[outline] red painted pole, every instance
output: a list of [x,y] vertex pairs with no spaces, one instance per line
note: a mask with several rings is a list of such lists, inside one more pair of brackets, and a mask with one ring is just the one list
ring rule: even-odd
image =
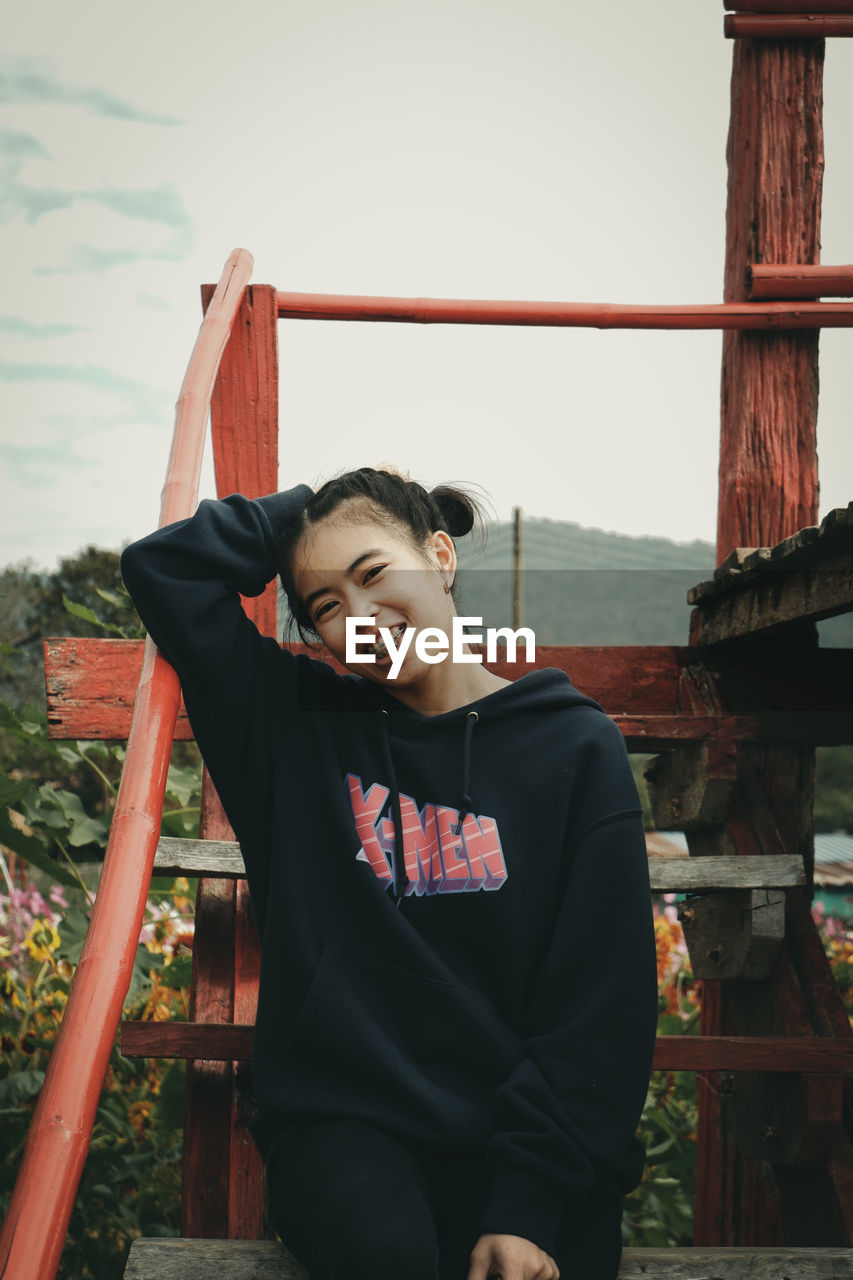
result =
[[[148,640],[125,763],[101,878],[89,929],[58,1036],[30,1128],[26,1147],[0,1241],[0,1275],[6,1280],[52,1280],[56,1272],[79,1181],[88,1151],[100,1092],[133,967],[157,843],[167,771],[180,696],[178,677]],[[201,327],[177,402],[174,434],[160,514],[161,526],[192,514],[196,506],[206,422],[216,371],[253,265],[251,254],[239,249],[231,255]]]
[[747,266],[747,290],[751,300],[814,299],[821,297],[853,297],[853,266],[752,264]]
[[592,327],[602,329],[721,330],[784,330],[853,327],[853,305],[842,303],[806,303],[793,306],[788,303],[735,301],[721,304],[676,305],[631,305],[617,304],[377,297],[277,292],[279,318],[416,323],[511,325],[554,327]]
[[853,37],[853,13],[849,12],[844,16],[826,16],[815,14],[786,15],[766,14],[727,14],[724,19],[724,31],[726,38],[790,39],[795,40],[822,39],[829,37]]

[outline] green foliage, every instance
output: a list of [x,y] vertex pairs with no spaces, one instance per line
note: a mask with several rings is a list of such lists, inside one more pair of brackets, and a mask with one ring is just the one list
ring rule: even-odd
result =
[[853,744],[835,747],[818,747],[816,751],[816,789],[814,809],[815,827],[819,832],[853,831]]
[[53,573],[40,572],[28,563],[9,566],[0,571],[0,641],[6,661],[0,672],[0,698],[20,711],[27,706],[39,706],[43,701],[42,640],[49,636],[98,636],[106,633],[133,638],[145,634],[122,582],[119,567],[119,553],[90,546],[75,556],[63,559]]

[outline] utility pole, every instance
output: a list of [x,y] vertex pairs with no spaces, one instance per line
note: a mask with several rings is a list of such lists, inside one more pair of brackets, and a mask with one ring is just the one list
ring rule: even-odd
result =
[[512,598],[513,628],[517,631],[523,624],[523,597],[522,574],[522,542],[521,509],[517,505],[513,510],[513,577]]

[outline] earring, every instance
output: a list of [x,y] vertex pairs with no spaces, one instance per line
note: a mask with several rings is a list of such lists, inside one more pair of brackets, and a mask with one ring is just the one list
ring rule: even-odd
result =
[[444,592],[446,594],[450,593],[451,587],[446,580],[447,579],[442,579],[443,582]]

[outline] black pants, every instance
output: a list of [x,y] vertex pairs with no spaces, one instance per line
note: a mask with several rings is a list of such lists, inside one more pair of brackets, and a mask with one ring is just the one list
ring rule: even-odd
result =
[[[271,1221],[282,1240],[307,1269],[312,1280],[466,1280],[488,1183],[482,1159],[455,1156],[440,1160],[423,1152],[415,1154],[381,1131],[356,1121],[329,1119],[279,1141],[266,1167]],[[609,1180],[599,1179],[589,1196],[567,1208],[552,1255],[564,1280],[617,1280],[622,1248],[621,1222],[624,1195]]]

